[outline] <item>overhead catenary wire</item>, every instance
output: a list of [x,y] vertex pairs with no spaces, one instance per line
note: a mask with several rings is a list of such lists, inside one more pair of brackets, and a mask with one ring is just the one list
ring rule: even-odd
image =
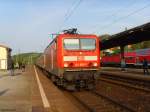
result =
[[62,29],[65,24],[73,14],[75,11],[79,6],[83,0],[80,0],[76,2],[76,0],[75,1],[74,3],[73,1],[72,7],[68,9],[64,17],[64,19],[62,23],[59,28],[59,31],[57,32],[61,32]]
[[115,20],[109,24],[104,26],[99,29],[99,30],[103,30],[108,28],[120,21],[129,17],[135,14],[136,14],[141,11],[149,7],[150,5],[149,3],[148,5],[146,5],[143,7],[133,11],[133,12],[130,13],[124,16],[119,18],[120,19]]
[[75,4],[79,1],[75,0],[74,1],[71,6],[66,12],[64,16],[64,18],[63,22],[65,22],[67,20],[68,16],[71,12],[73,9],[75,5]]
[[74,0],[74,1],[71,6],[71,8],[69,8],[66,12],[64,16],[64,20],[63,21],[60,25],[58,29],[58,32],[56,33],[50,34],[48,34],[52,36],[51,41],[56,37],[53,36],[56,36],[62,32],[62,29],[64,25],[69,19],[78,7],[82,1],[83,0],[76,1],[78,0]]
[[[115,17],[118,13],[119,12],[122,10],[126,9],[126,8],[128,5],[128,8],[131,7],[137,3],[136,1],[138,0],[135,0],[133,1],[126,6],[124,7],[122,7],[120,8],[110,15],[109,15],[104,18],[110,18]],[[96,32],[98,27],[97,27],[95,31],[92,33],[95,33]],[[95,27],[98,26],[97,24]]]

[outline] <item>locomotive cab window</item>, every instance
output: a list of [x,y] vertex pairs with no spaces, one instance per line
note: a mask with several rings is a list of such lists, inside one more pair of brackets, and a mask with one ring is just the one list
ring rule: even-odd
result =
[[94,50],[96,46],[96,44],[95,39],[80,39],[81,47],[82,50]]
[[67,49],[73,49],[71,50],[75,49],[77,49],[75,50],[79,49],[79,39],[64,39],[64,48]]
[[79,39],[75,39],[69,38],[71,39],[64,39],[64,49],[71,50],[94,50],[96,47],[96,43],[95,39],[85,39],[83,38]]

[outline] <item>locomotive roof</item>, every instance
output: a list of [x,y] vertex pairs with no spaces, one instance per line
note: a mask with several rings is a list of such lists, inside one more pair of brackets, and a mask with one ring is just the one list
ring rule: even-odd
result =
[[59,34],[49,43],[45,50],[49,47],[50,44],[51,45],[57,38],[61,36],[66,36],[64,35],[69,36],[78,36],[76,35],[85,36],[83,35],[90,36],[96,36],[93,34]]

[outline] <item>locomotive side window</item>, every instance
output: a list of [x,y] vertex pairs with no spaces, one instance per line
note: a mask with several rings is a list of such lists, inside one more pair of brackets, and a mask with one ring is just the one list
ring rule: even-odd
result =
[[94,39],[83,39],[85,38],[79,39],[75,39],[72,38],[68,39],[64,39],[64,49],[73,50],[94,50],[96,47],[96,40]]
[[78,50],[79,48],[79,39],[64,39],[64,48],[67,49]]
[[80,39],[81,47],[81,49],[86,50],[94,50],[96,46],[96,42],[95,39]]

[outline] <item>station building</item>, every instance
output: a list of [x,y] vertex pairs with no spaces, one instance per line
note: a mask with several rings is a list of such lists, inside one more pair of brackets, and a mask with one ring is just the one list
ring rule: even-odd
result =
[[0,45],[0,70],[7,70],[8,69],[9,61],[10,63],[11,53],[11,48],[8,47],[4,45]]

